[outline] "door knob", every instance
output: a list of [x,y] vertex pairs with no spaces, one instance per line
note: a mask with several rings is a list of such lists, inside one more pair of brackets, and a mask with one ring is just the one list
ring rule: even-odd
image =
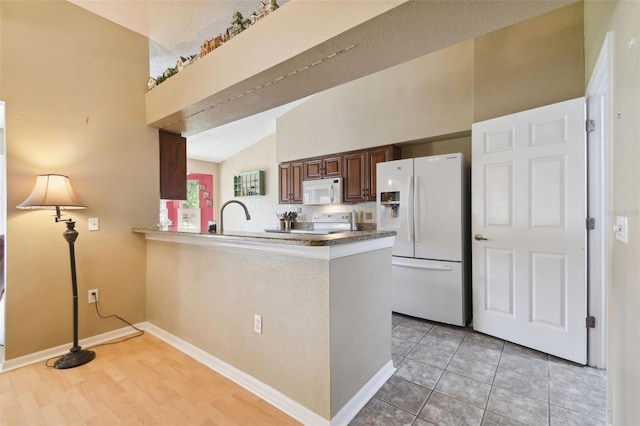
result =
[[484,235],[480,234],[476,234],[474,237],[475,240],[479,241],[483,240],[487,240],[488,239],[482,236]]

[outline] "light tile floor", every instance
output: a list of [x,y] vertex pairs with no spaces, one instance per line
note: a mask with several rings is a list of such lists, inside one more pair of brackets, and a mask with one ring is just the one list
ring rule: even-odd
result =
[[393,313],[392,319],[392,358],[397,371],[355,417],[351,425],[508,425],[606,425],[606,375],[604,371],[578,365],[523,347],[464,328],[444,325]]

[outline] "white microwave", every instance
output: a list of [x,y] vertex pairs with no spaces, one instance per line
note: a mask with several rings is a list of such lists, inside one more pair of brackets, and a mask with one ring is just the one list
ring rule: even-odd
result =
[[337,204],[342,203],[342,178],[329,178],[327,179],[323,179],[303,181],[303,205],[314,205]]

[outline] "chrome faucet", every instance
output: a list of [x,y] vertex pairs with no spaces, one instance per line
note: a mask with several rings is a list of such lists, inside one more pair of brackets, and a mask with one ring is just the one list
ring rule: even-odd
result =
[[219,219],[220,221],[219,234],[223,234],[224,230],[223,221],[223,212],[226,206],[231,203],[236,203],[242,206],[245,212],[246,218],[247,221],[251,219],[251,217],[247,208],[245,204],[237,200],[230,200],[223,204],[220,210],[220,215]]

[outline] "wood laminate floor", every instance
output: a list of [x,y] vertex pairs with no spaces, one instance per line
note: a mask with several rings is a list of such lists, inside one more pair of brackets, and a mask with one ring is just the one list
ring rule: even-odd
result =
[[271,405],[186,355],[149,334],[113,345],[101,346],[94,349],[97,355],[93,361],[83,366],[66,370],[58,370],[48,367],[42,362],[0,374],[0,425],[15,425],[292,425],[298,423]]

